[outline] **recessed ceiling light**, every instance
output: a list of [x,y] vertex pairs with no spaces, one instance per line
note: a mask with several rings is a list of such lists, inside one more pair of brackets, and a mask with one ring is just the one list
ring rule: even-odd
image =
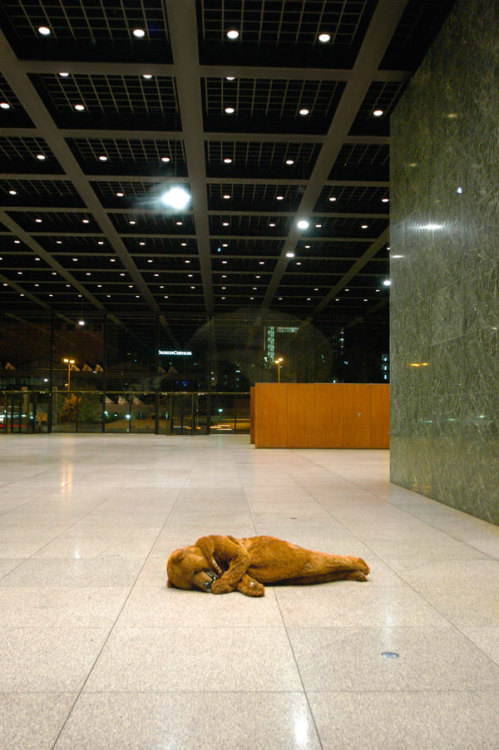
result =
[[12,195],[17,195],[17,191],[12,189],[13,190],[9,190],[9,194]]
[[314,288],[314,291],[317,292],[319,291],[319,288]]
[[232,197],[228,194],[224,194],[223,197],[223,199],[229,199]]
[[145,246],[146,243],[144,241],[140,241],[142,242],[139,242],[140,247],[141,246]]
[[148,259],[147,261],[148,263],[152,263],[153,261],[153,259]]
[[78,260],[78,258],[77,257],[73,257],[72,260],[73,262],[77,262]]
[[232,163],[232,158],[227,157],[223,159],[223,160],[225,164],[229,164]]
[[183,225],[183,222],[181,221],[176,221],[176,225],[181,226]]
[[382,116],[384,112],[382,109],[377,109],[372,112],[373,116],[378,117]]
[[105,155],[101,155],[98,157],[100,161],[104,161],[103,162],[108,160],[108,157]]
[[297,261],[296,264],[297,266],[301,266],[303,264],[299,261]]
[[222,226],[227,227],[229,226],[229,222],[222,222]]
[[311,298],[309,297],[305,298],[308,300],[306,301],[311,301]]
[[47,36],[51,34],[51,30],[47,27],[45,26],[41,26],[38,28],[38,32],[43,36]]
[[62,241],[61,240],[57,240],[56,243],[57,244],[62,244]]
[[319,33],[318,40],[322,43],[326,43],[330,41],[331,37],[329,33],[324,32],[320,34]]
[[87,224],[89,223],[89,219],[82,219],[82,223]]
[[45,160],[46,158],[46,156],[42,154],[37,154],[36,157],[38,160]]
[[187,247],[187,243],[185,242],[181,242],[181,246],[185,247],[186,245]]
[[368,225],[366,224],[364,224],[362,225],[361,226],[362,229],[367,229],[368,227]]
[[35,261],[40,261],[40,258],[39,257],[35,257]]
[[227,264],[227,260],[223,260],[222,263],[223,264]]
[[239,31],[235,30],[236,29],[231,29],[226,34],[229,39],[234,40],[238,38],[239,36]]
[[42,223],[42,219],[38,218],[34,220],[36,221],[34,222],[38,223]]
[[291,251],[290,252],[286,252],[286,257],[291,258],[295,257],[295,253]]
[[104,241],[100,240],[99,242],[98,240],[98,245],[104,245]]
[[385,203],[389,202],[389,198],[385,197],[381,199],[383,203]]
[[276,200],[282,201],[283,199],[284,201],[284,196],[280,195],[278,195],[277,197],[276,195]]
[[320,223],[316,223],[315,226],[317,228],[322,228],[322,224]]
[[85,110],[85,106],[81,104],[76,104],[75,107],[76,110],[79,111],[83,111]]
[[330,196],[328,200],[331,202],[334,202],[338,199],[334,196]]
[[389,286],[391,285],[391,281],[390,279],[387,279],[383,280],[383,285],[388,287]]
[[161,156],[161,161],[165,163],[171,162],[170,161],[170,157],[166,156],[162,157]]
[[129,224],[131,225],[135,225],[136,223],[136,221],[134,220],[129,220]]
[[297,223],[297,227],[304,230],[309,228],[309,221],[305,220],[299,220]]
[[299,114],[302,116],[307,116],[309,113],[310,112],[309,109],[305,108],[303,108],[299,110]]
[[259,261],[259,264],[262,265],[266,262],[264,261]]
[[269,223],[269,227],[275,227],[276,225],[276,224],[272,222],[273,223]]
[[222,247],[226,248],[224,247],[228,247],[228,243],[224,243],[223,242]]
[[191,261],[188,259],[186,259],[185,262],[186,264],[190,264]]
[[10,109],[10,104],[9,104],[6,102],[1,102],[0,104],[0,108],[6,110]]
[[290,159],[287,159],[285,163],[287,164],[285,165],[292,165],[294,164],[294,160]]
[[182,209],[186,207],[191,198],[190,194],[187,191],[180,187],[172,187],[163,194],[160,199],[165,206],[176,209]]
[[124,195],[124,193],[122,192],[117,192],[116,195],[118,197],[123,197]]
[[143,77],[145,79],[150,79],[152,78],[152,74],[143,74],[142,78]]
[[303,247],[305,247],[305,249],[310,249],[311,245],[309,244],[307,244]]
[[235,111],[236,110],[232,107],[226,107],[224,111],[228,114],[233,114]]
[[113,263],[117,260],[114,258],[110,258],[110,262]]
[[229,81],[233,81],[235,80],[235,76],[226,76],[226,80]]
[[142,38],[145,36],[145,32],[144,29],[140,28],[134,28],[132,34],[137,38]]
[[67,72],[61,72],[58,74],[62,77],[68,77],[69,75],[69,73]]

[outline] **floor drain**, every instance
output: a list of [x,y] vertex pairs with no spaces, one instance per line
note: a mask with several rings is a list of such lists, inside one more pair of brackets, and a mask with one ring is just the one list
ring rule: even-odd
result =
[[399,654],[395,652],[388,651],[386,652],[382,652],[381,654],[383,657],[392,659],[399,658]]

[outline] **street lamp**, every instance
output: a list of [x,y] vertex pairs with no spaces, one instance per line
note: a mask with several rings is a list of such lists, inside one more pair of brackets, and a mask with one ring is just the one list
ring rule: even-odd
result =
[[64,358],[62,362],[67,363],[68,367],[68,393],[70,390],[70,374],[72,366],[75,364],[75,360],[73,359]]
[[277,378],[279,384],[280,382],[280,372],[283,360],[283,357],[279,357],[274,361],[274,365],[275,363],[277,367]]

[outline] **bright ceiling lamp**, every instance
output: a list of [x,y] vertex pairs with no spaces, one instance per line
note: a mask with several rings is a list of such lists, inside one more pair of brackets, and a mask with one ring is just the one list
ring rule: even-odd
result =
[[239,36],[239,31],[235,30],[236,29],[232,29],[228,31],[226,35],[230,40],[234,40],[238,38]]
[[306,220],[302,219],[297,222],[297,227],[304,230],[309,228],[309,222]]
[[163,194],[160,199],[165,206],[176,209],[184,209],[192,197],[190,195],[187,191],[180,187],[172,187]]

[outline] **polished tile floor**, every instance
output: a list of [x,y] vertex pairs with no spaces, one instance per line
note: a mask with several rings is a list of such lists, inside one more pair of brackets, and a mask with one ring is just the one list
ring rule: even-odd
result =
[[[254,450],[246,436],[175,437],[130,435],[8,436],[0,438],[0,747],[27,750],[31,748],[85,749],[162,748],[181,750],[258,750],[328,748],[336,750],[498,748],[497,718],[499,680],[499,528],[388,483],[388,451]],[[272,534],[311,548],[363,556],[373,569],[368,583],[344,581],[312,587],[268,588],[264,599],[250,599],[236,593],[220,596],[166,589],[164,563],[170,551],[207,533]]]

